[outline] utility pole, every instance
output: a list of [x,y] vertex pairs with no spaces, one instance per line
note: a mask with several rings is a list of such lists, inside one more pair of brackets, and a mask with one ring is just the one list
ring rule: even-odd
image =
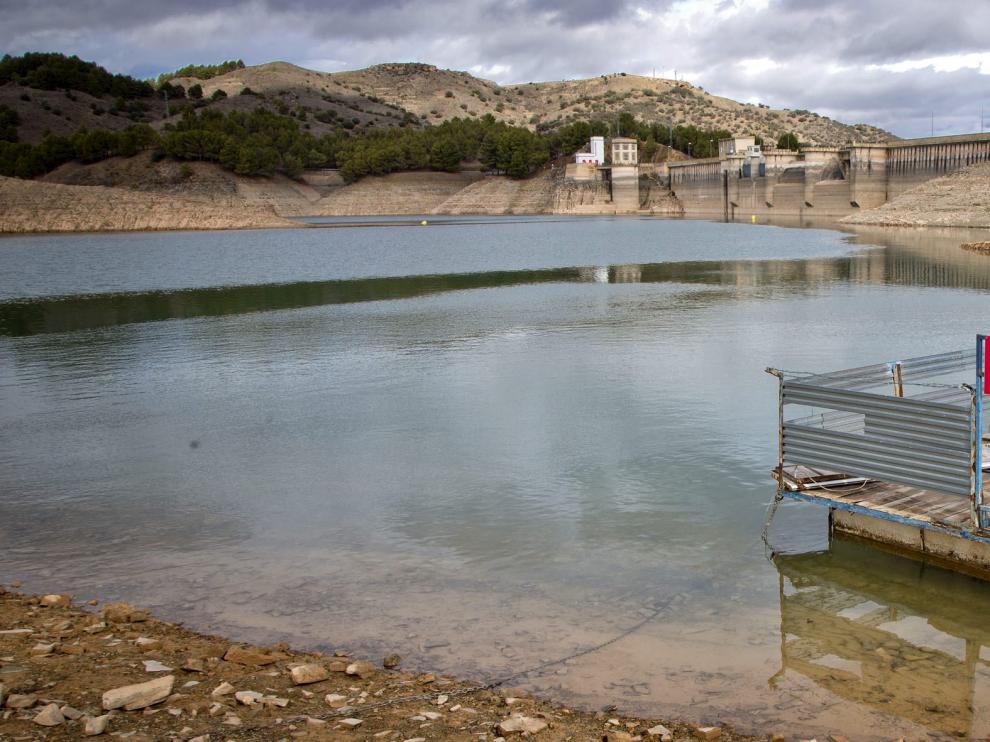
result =
[[931,136],[934,137],[934,112],[932,112],[931,115]]
[[164,97],[166,109],[166,118],[170,117],[170,110],[168,101],[168,97],[167,90],[163,90]]

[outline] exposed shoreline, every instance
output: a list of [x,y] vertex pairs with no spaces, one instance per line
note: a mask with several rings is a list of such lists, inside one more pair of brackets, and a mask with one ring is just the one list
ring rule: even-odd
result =
[[[305,228],[299,217],[414,217],[445,216],[609,216],[614,215],[683,217],[683,204],[663,189],[653,189],[637,210],[620,210],[610,199],[607,189],[571,184],[550,170],[520,181],[469,170],[460,173],[404,172],[383,176],[370,176],[350,184],[329,175],[313,175],[296,181],[282,176],[255,178],[235,175],[210,163],[153,162],[148,154],[129,158],[116,158],[89,165],[70,163],[35,181],[0,177],[0,234]],[[836,224],[918,228],[931,227],[990,228],[990,164],[977,164],[924,183],[877,208],[837,219]]]
[[[153,617],[126,604],[107,604],[100,609],[75,606],[68,595],[34,596],[0,589],[0,737],[75,739],[102,727],[98,736],[124,732],[130,740],[177,739],[181,740],[294,738],[412,740],[492,739],[517,735],[557,739],[606,739],[610,741],[706,739],[751,740],[721,726],[705,728],[617,714],[576,710],[499,685],[493,688],[448,677],[383,668],[402,659],[392,656],[375,663],[351,657],[345,649],[326,653],[294,651],[284,644],[266,648],[240,644],[231,639],[200,634]],[[128,709],[114,709],[115,689],[155,681]]]

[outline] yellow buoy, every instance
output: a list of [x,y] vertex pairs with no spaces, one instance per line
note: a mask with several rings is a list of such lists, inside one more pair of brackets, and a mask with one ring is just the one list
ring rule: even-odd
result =
[[428,224],[428,222],[427,220],[423,220],[419,223],[424,226]]
[[756,215],[752,215],[751,217],[751,221],[752,223],[756,223],[757,222],[757,218]]

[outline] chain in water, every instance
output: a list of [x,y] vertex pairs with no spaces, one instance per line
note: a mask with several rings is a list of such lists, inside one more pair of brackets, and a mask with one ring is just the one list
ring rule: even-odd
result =
[[487,690],[492,690],[513,680],[529,675],[539,673],[547,669],[596,652],[629,636],[656,618],[671,606],[673,598],[669,598],[653,609],[645,618],[605,641],[577,651],[567,656],[545,662],[486,683],[459,689],[404,696],[358,707],[348,707],[318,715],[311,718],[323,718],[346,714],[361,714],[387,707],[417,701],[427,701],[435,699],[441,695],[452,697],[467,695]]

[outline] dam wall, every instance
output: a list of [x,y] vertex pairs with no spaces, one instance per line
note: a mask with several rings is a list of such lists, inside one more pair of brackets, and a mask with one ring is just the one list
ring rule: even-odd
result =
[[757,168],[753,163],[744,168],[740,157],[713,158],[669,163],[669,185],[687,216],[735,219],[753,216],[798,216],[843,217],[862,209],[876,208],[922,183],[977,163],[990,161],[990,133],[906,140],[882,144],[853,144],[843,148],[812,147],[796,152],[772,150],[765,153]]
[[885,168],[888,181],[888,201],[922,183],[979,162],[990,162],[990,133],[906,140],[887,144]]

